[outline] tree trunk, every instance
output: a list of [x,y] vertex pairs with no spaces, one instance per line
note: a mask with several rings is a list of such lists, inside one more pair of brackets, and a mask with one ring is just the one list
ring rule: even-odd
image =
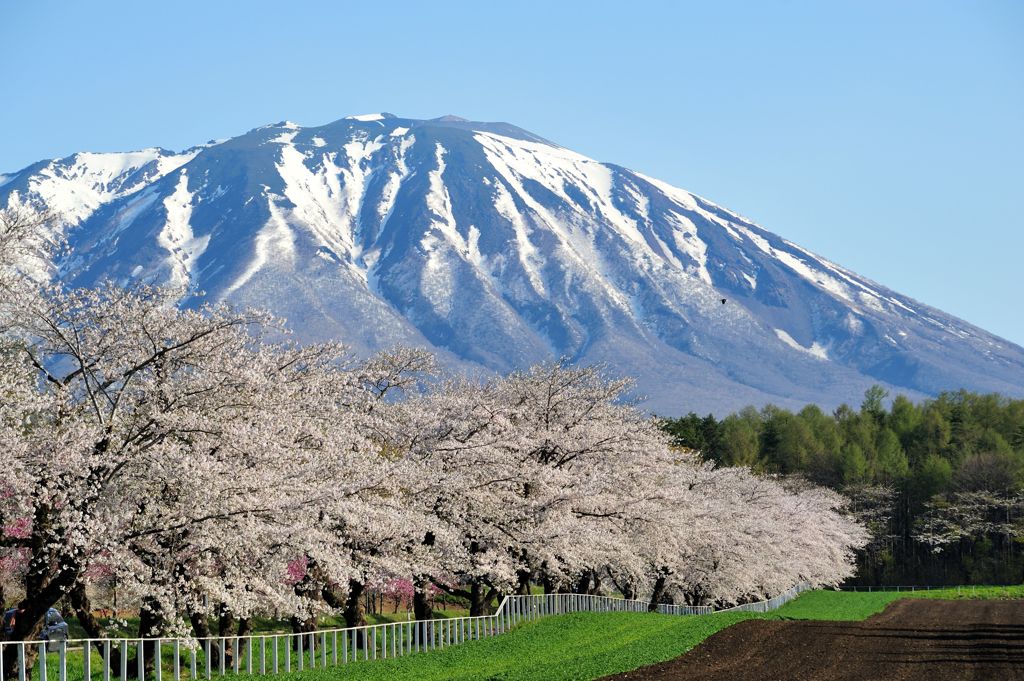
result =
[[[298,635],[290,637],[292,650],[299,651],[299,642],[301,634],[308,634],[317,630],[317,617],[308,617],[303,619],[295,616],[290,616],[289,621],[291,627],[292,633]],[[305,647],[307,638],[303,637],[302,641]]]
[[488,589],[486,584],[479,579],[475,579],[471,582],[470,589],[470,617],[477,617],[483,616],[491,613],[491,603],[498,591],[493,588]]
[[667,584],[667,576],[663,574],[659,574],[654,586],[651,598],[648,607],[648,612],[656,612],[658,609],[658,605],[661,601],[665,593]]
[[237,634],[239,637],[243,637],[251,635],[253,630],[252,620],[248,617],[238,619],[238,630]]
[[638,596],[637,591],[633,583],[627,579],[626,581],[620,583],[620,582],[610,568],[606,568],[606,574],[616,589],[622,594],[624,599],[629,600],[635,600]]
[[[79,579],[68,595],[68,599],[77,619],[90,639],[105,639],[105,633],[100,622],[93,614],[90,601],[87,594],[85,583]],[[112,675],[116,675],[120,667],[120,649],[116,647],[111,647],[109,657],[108,667]],[[95,640],[94,644],[97,651],[102,657],[103,647],[101,640]]]
[[[222,638],[227,638],[232,635],[235,621],[235,617],[225,603],[220,603],[218,607],[218,636]],[[224,664],[226,668],[232,666],[233,662],[233,647],[229,642],[225,642],[224,651]]]
[[[346,627],[361,627],[366,624],[365,611],[362,600],[363,593],[365,589],[365,585],[355,580],[349,580],[349,591],[343,611]],[[361,629],[357,631],[357,647],[361,648],[364,647],[364,634],[365,630]]]
[[[206,614],[197,612],[189,612],[189,619],[195,634],[198,639],[211,639],[213,635],[209,625],[209,620]],[[219,669],[220,661],[220,654],[219,645],[215,645],[211,640],[210,649],[210,661],[211,669]],[[206,640],[200,640],[199,643],[201,650],[206,651]]]
[[470,589],[471,596],[470,603],[470,616],[473,617],[481,616],[484,605],[483,602],[483,589],[480,581],[475,579],[471,582]]
[[575,585],[574,593],[579,594],[588,594],[590,591],[591,574],[589,570],[585,570]]
[[[151,599],[145,599],[139,614],[139,636],[144,639],[142,648],[144,672],[148,678],[153,678],[153,672],[157,663],[156,654],[156,642],[151,639],[161,636],[165,627],[165,620],[162,609],[158,603]],[[137,676],[138,667],[136,658],[136,664],[130,666]]]
[[347,627],[357,627],[366,625],[365,610],[362,601],[362,596],[365,589],[364,584],[355,580],[350,580],[349,585],[349,592],[345,602],[343,614]]
[[516,595],[529,595],[530,593],[531,581],[532,573],[528,570],[517,570],[518,585],[516,591]]
[[434,613],[429,598],[430,584],[426,576],[418,575],[414,580],[414,590],[413,601],[414,619],[419,620],[433,619]]
[[336,586],[329,584],[323,587],[321,596],[328,606],[335,609],[340,609],[345,607],[345,598],[343,594],[339,592]]
[[[37,640],[42,630],[47,612],[78,580],[81,569],[75,557],[67,555],[55,549],[48,507],[40,505],[34,513],[32,534],[29,539],[29,550],[32,556],[25,579],[25,599],[19,604],[13,632],[6,638],[9,642]],[[5,655],[3,663],[3,677],[9,679],[18,677],[18,655]],[[27,672],[32,669],[38,657],[38,646],[26,646],[24,659]]]
[[542,581],[544,594],[548,595],[556,592],[558,586],[549,573],[546,568],[546,565],[542,565]]

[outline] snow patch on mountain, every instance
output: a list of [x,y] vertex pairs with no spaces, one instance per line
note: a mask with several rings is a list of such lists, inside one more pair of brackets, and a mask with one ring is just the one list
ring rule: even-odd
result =
[[381,228],[388,224],[401,186],[411,172],[406,162],[406,155],[415,142],[415,136],[410,135],[402,139],[398,146],[393,170],[388,173],[386,184],[382,191],[381,199],[378,205],[377,214],[379,215]]
[[828,355],[826,349],[817,342],[813,342],[810,347],[806,347],[800,344],[785,331],[777,328],[774,331],[778,338],[791,348],[808,354],[822,360],[828,360]]
[[527,225],[523,215],[517,209],[511,194],[505,184],[499,182],[494,184],[494,206],[499,215],[505,218],[512,225],[515,237],[515,254],[529,281],[534,293],[542,298],[547,295],[544,281],[540,271],[544,264],[544,260],[538,249],[530,240],[531,228]]
[[338,153],[324,153],[321,158],[322,168],[315,172],[306,165],[307,156],[298,150],[294,144],[289,143],[282,145],[276,169],[283,182],[283,195],[293,204],[288,216],[295,222],[300,223],[316,235],[317,239],[338,255],[352,249],[352,225],[348,224],[351,214],[345,211],[342,204],[343,190],[338,175],[340,168],[333,163]]
[[432,211],[434,218],[432,225],[464,256],[468,255],[469,249],[466,242],[458,231],[454,215],[452,211],[451,199],[443,178],[446,165],[444,160],[445,150],[441,143],[436,143],[435,152],[436,168],[428,173],[429,183],[429,192],[427,196],[427,207]]
[[130,228],[137,218],[142,215],[160,198],[155,186],[151,185],[133,195],[116,213],[113,219],[114,227],[111,231],[108,238],[115,238],[121,233]]
[[649,183],[658,189],[667,197],[673,200],[681,207],[688,210],[695,210],[699,207],[694,197],[691,193],[654,178],[635,171],[633,171],[635,175]]
[[167,221],[158,236],[158,242],[168,253],[164,263],[169,271],[169,284],[184,290],[189,289],[192,281],[192,272],[196,262],[206,250],[211,235],[195,236],[190,224],[193,207],[193,193],[188,190],[188,174],[183,170],[179,176],[178,182],[173,193],[163,201]]
[[[117,198],[131,194],[189,162],[198,154],[198,150],[177,154],[169,154],[158,148],[148,148],[136,152],[116,153],[99,153],[81,152],[67,158],[54,160],[33,175],[28,182],[28,191],[72,224],[78,224],[88,218],[101,206]],[[139,172],[149,167],[149,172]]]
[[[691,219],[683,215],[673,212],[666,217],[674,223],[674,228],[672,232],[674,244],[678,250],[691,257],[696,264],[695,272],[698,278],[706,284],[711,285],[712,281],[710,274],[707,269],[707,245],[699,236],[699,230]],[[669,251],[669,259],[679,269],[692,271],[692,269],[682,263]]]
[[272,196],[268,192],[270,217],[257,233],[254,242],[253,256],[240,276],[226,288],[221,298],[226,299],[244,286],[259,272],[272,262],[274,266],[281,268],[287,267],[293,263],[296,253],[296,241],[294,232]]

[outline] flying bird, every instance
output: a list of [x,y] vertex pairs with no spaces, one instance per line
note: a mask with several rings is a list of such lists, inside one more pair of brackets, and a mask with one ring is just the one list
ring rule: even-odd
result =
[[725,298],[721,298],[723,299],[720,299],[723,305],[727,303],[727,299]]

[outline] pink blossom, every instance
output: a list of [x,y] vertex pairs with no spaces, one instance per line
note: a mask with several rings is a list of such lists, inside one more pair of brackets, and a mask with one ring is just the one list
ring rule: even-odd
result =
[[2,528],[4,534],[9,537],[18,538],[28,538],[31,534],[32,523],[30,518],[26,517],[16,519]]
[[305,556],[291,560],[287,563],[286,572],[286,582],[291,585],[301,582],[308,574],[309,558]]

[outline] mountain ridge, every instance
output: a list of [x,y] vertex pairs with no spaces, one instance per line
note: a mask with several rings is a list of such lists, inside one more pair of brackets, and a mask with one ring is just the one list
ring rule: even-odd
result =
[[70,255],[59,264],[59,276],[75,284],[92,285],[101,280],[171,282],[189,291],[182,304],[198,304],[197,290],[210,299],[269,308],[306,340],[337,338],[361,353],[399,342],[428,346],[462,370],[507,371],[550,357],[607,362],[614,372],[635,376],[650,408],[665,413],[732,410],[748,403],[794,405],[854,401],[873,382],[916,397],[962,387],[1024,395],[1024,349],[845,269],[700,196],[613,163],[600,163],[508,123],[471,122],[449,115],[421,121],[383,113],[358,115],[311,128],[284,121],[176,153],[156,148],[121,154],[75,154],[0,176],[0,205],[23,200],[48,206],[67,216]]

